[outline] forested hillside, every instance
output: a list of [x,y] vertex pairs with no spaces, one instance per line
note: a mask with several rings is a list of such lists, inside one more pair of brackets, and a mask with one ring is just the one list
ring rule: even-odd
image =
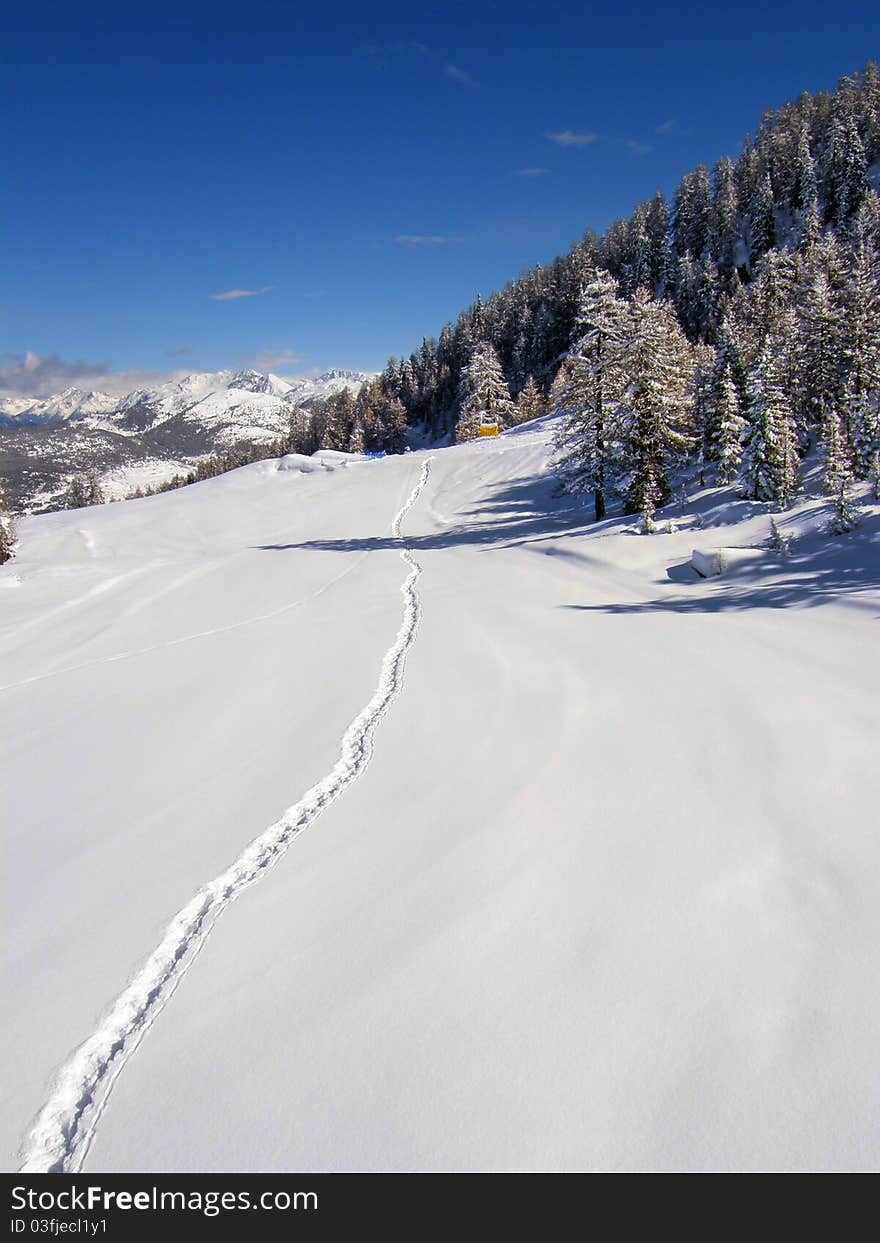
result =
[[741,477],[746,495],[785,504],[796,488],[800,459],[817,434],[824,436],[829,490],[839,491],[851,474],[864,479],[876,470],[880,389],[880,211],[875,187],[880,148],[880,69],[873,63],[829,93],[806,95],[767,115],[736,161],[723,156],[712,170],[700,165],[684,177],[670,204],[661,192],[598,237],[588,233],[565,257],[527,272],[485,302],[481,299],[406,359],[394,360],[356,396],[333,398],[317,413],[321,423],[293,434],[294,448],[397,449],[402,423],[424,424],[434,437],[476,435],[481,413],[511,424],[552,408],[574,416],[562,435],[562,460],[567,486],[595,491],[597,517],[605,512],[606,492],[619,492],[628,509],[648,511],[668,499],[670,462],[689,454],[715,464],[722,482]]

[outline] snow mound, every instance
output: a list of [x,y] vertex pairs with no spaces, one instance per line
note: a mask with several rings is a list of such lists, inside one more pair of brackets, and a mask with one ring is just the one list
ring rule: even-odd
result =
[[766,551],[758,548],[723,547],[707,550],[694,549],[691,556],[691,565],[702,578],[721,576],[734,567],[759,562],[766,557]]

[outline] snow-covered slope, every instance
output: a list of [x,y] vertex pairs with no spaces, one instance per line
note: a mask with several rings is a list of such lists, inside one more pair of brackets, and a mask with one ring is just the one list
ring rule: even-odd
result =
[[689,567],[692,550],[767,543],[768,513],[716,489],[657,517],[679,530],[641,538],[624,519],[593,526],[570,500],[554,499],[546,423],[471,445],[374,461],[330,455],[263,463],[151,500],[23,520],[18,556],[0,570],[0,745],[6,778],[8,979],[2,1046],[4,1161],[103,1170],[459,1169],[865,1169],[878,1165],[877,976],[880,969],[880,850],[875,829],[880,721],[880,508],[847,538],[824,535],[826,504],[816,498],[782,520],[791,550],[732,561],[722,576],[701,580]]

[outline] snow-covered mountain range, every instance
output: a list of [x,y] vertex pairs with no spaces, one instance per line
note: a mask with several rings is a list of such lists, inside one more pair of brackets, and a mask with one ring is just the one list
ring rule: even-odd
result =
[[192,374],[151,388],[140,388],[121,396],[72,388],[47,398],[0,397],[0,480],[16,509],[26,511],[48,506],[74,473],[93,467],[107,477],[111,495],[124,495],[134,486],[167,478],[203,456],[241,444],[273,441],[287,429],[292,411],[347,388],[357,390],[370,376],[365,372],[333,368],[316,377],[284,377],[247,369]]
[[[84,421],[126,432],[126,413],[134,408],[151,411],[154,423],[191,409],[210,398],[212,412],[236,409],[256,397],[304,406],[346,388],[356,389],[369,377],[369,373],[354,370],[332,369],[314,378],[306,377],[283,378],[251,369],[197,373],[150,388],[136,389],[121,397],[72,387],[46,398],[15,396],[0,397],[0,426],[42,425],[78,421]],[[268,408],[268,402],[258,402],[256,406]]]

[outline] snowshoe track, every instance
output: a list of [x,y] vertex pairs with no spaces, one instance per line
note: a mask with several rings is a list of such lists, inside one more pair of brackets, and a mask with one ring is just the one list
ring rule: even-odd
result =
[[[416,586],[422,567],[405,547],[399,554],[410,570],[400,590],[404,599],[403,617],[396,638],[383,659],[376,691],[342,736],[339,758],[333,768],[276,822],[254,839],[227,869],[203,886],[170,922],[160,943],[107,1011],[96,1031],[79,1046],[57,1075],[51,1092],[23,1144],[22,1172],[70,1173],[80,1170],[116,1078],[200,951],[217,919],[236,898],[278,862],[295,836],[311,825],[329,805],[355,781],[370,761],[376,727],[402,689],[406,656],[414,640],[421,613]],[[425,460],[414,488],[392,522],[392,536],[401,538],[401,525],[428,481],[430,459]]]

